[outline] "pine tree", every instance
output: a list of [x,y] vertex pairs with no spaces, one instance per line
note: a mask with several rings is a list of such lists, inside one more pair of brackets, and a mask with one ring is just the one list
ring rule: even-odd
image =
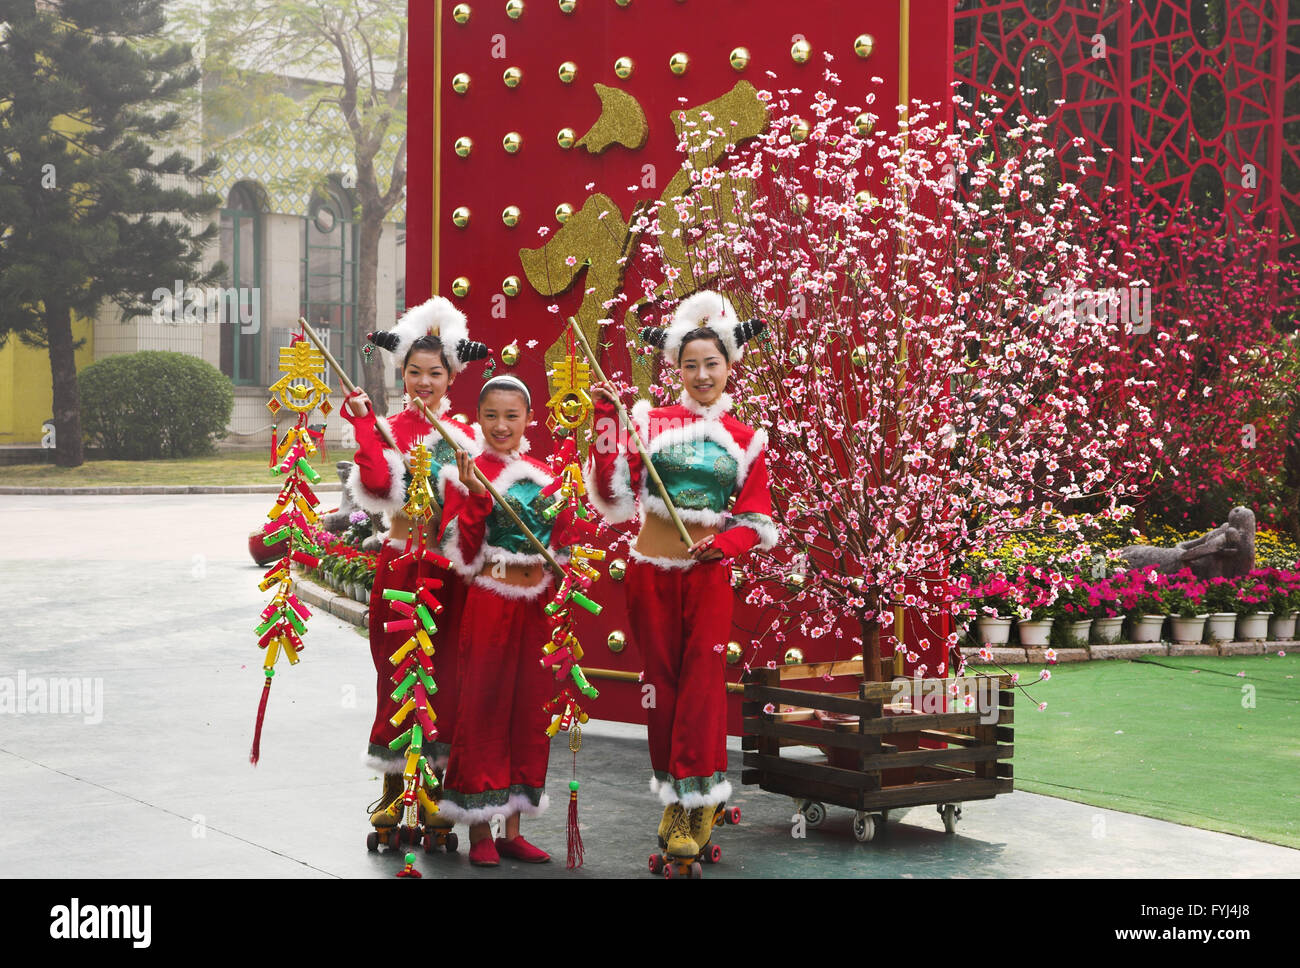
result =
[[0,0],[0,347],[14,333],[25,345],[48,350],[51,368],[57,464],[76,467],[84,460],[71,314],[92,318],[109,299],[129,315],[150,312],[149,298],[156,288],[209,284],[219,279],[223,266],[200,272],[201,250],[217,236],[215,223],[196,230],[220,203],[217,196],[163,183],[167,176],[205,177],[218,167],[215,157],[199,164],[178,151],[157,150],[175,140],[183,123],[176,100],[200,80],[187,46],[162,42],[163,0]]

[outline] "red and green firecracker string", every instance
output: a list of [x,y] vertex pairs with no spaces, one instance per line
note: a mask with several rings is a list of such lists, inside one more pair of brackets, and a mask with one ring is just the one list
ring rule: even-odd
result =
[[306,422],[311,411],[318,408],[324,416],[330,414],[329,389],[321,378],[326,361],[301,335],[295,335],[291,345],[280,349],[280,379],[268,389],[272,396],[266,406],[275,415],[283,406],[298,414],[296,422],[277,443],[273,432],[271,446],[272,473],[286,477],[261,533],[267,548],[283,544],[283,556],[264,573],[259,589],[275,591],[255,630],[259,647],[264,653],[263,667],[264,681],[249,760],[255,766],[260,758],[260,741],[272,681],[281,655],[292,665],[298,662],[311,611],[295,596],[291,565],[294,561],[306,567],[318,567],[322,551],[307,536],[308,529],[319,521],[315,508],[319,502],[310,486],[321,479],[308,460],[316,454],[320,433],[311,431]]
[[[435,795],[440,783],[423,747],[437,740],[436,714],[431,707],[431,698],[437,692],[432,636],[438,630],[433,617],[444,609],[433,593],[444,584],[439,579],[417,577],[414,589],[386,588],[382,596],[400,617],[383,623],[385,633],[410,632],[408,639],[388,660],[394,666],[392,699],[402,705],[390,721],[397,728],[407,728],[389,744],[392,750],[405,754],[403,795],[387,808],[390,815],[413,831],[418,826],[420,807],[430,819],[439,811]],[[410,450],[411,480],[402,512],[413,522],[429,523],[433,518],[435,501],[431,481],[431,453],[422,443]],[[408,561],[427,561],[446,571],[451,562],[427,548],[425,527],[412,527],[402,554],[391,561],[390,569]],[[407,868],[396,876],[419,876],[409,855]]]

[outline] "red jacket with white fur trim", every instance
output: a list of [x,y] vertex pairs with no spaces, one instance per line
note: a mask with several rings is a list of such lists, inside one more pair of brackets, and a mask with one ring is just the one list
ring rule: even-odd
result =
[[[772,549],[776,542],[765,456],[766,434],[745,425],[730,415],[732,400],[728,393],[706,409],[684,392],[676,405],[651,409],[647,401],[640,401],[632,408],[632,419],[653,463],[683,521],[720,527],[712,546],[731,558],[756,546],[761,550]],[[630,439],[624,439],[613,404],[599,396],[595,402],[595,428],[597,432],[585,473],[588,496],[595,508],[610,522],[628,521],[636,515],[639,502],[642,521],[648,512],[668,519],[667,510]],[[728,513],[728,501],[734,496],[734,502]]]
[[[448,464],[455,470],[455,452],[420,414],[409,407],[389,419],[377,416],[371,407],[363,417],[356,417],[345,403],[341,408],[343,415],[353,426],[358,445],[353,467],[346,482],[348,492],[357,506],[373,513],[397,514],[405,504],[410,477],[402,456],[422,441],[431,453],[433,475]],[[440,421],[460,447],[474,455],[481,453],[483,446],[481,430],[476,425],[472,427],[444,417],[451,403],[444,397],[438,414]],[[394,450],[380,435],[377,426],[380,421],[390,428],[400,450]],[[440,476],[436,484],[439,503],[445,503],[444,485]]]

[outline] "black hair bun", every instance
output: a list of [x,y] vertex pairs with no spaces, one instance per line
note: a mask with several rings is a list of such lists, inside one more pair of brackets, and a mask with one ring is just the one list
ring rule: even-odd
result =
[[639,336],[642,342],[650,344],[662,350],[665,345],[667,336],[667,329],[660,327],[645,327],[641,329]]
[[392,352],[396,350],[400,342],[400,338],[396,333],[388,331],[380,331],[376,332],[368,333],[366,338],[371,343],[381,348]]
[[456,355],[461,364],[465,364],[486,358],[490,352],[488,347],[484,343],[463,339],[456,344]]
[[765,332],[767,328],[763,320],[756,318],[736,324],[734,332],[737,345],[743,345],[753,338]]

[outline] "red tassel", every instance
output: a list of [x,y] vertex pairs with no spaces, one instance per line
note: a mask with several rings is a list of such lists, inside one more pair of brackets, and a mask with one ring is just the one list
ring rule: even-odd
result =
[[578,782],[575,780],[570,783],[570,796],[567,827],[568,836],[567,845],[567,869],[574,869],[583,865],[584,848],[581,837],[578,820],[578,813],[577,794]]
[[269,465],[273,469],[276,465],[276,453],[277,449],[276,438],[276,431],[273,425],[271,433],[271,453]]
[[250,763],[257,766],[260,756],[260,740],[272,679],[269,674],[265,680],[264,687],[257,714],[254,737],[250,754]]

